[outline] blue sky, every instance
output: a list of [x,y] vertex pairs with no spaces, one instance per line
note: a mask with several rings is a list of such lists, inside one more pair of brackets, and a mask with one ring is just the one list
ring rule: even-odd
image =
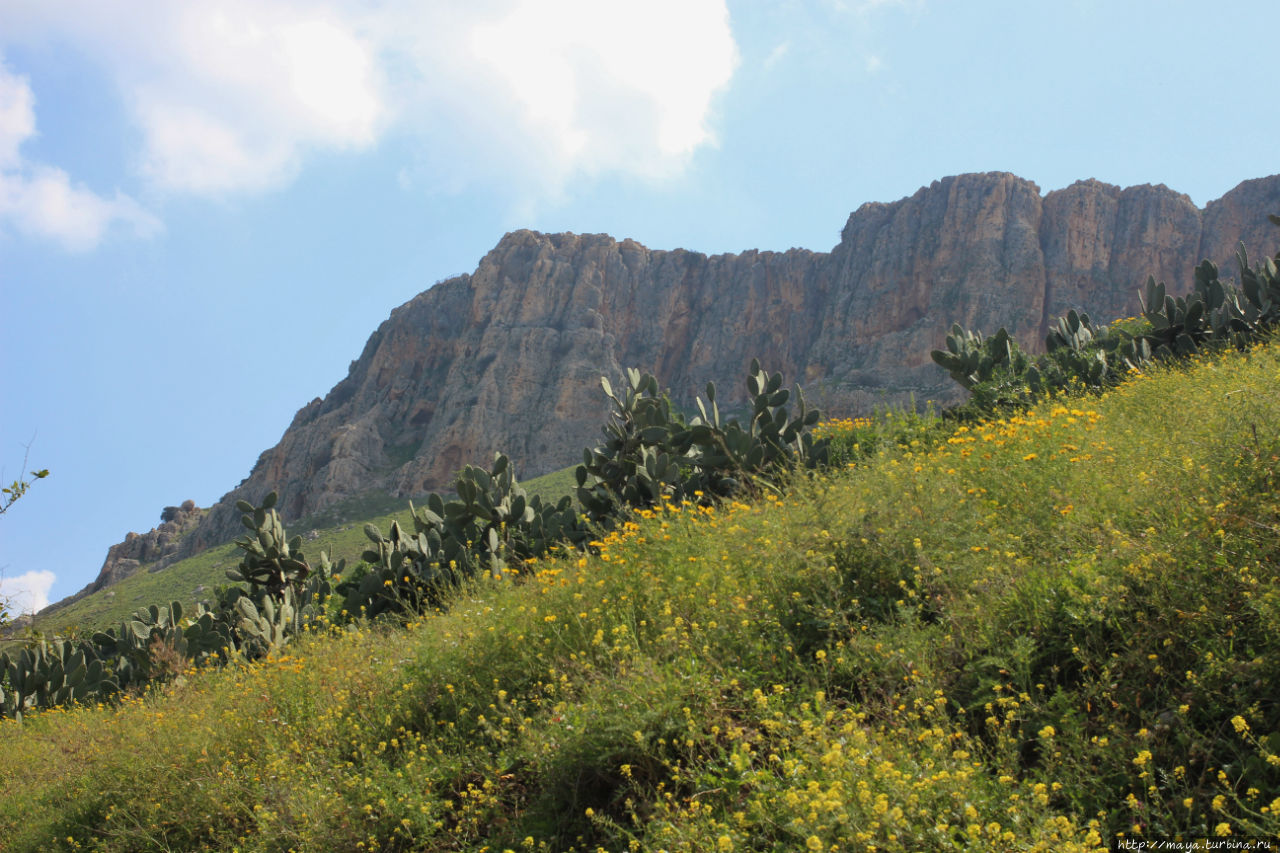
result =
[[1049,191],[1089,177],[1121,185],[1164,182],[1202,206],[1244,180],[1280,172],[1274,40],[1280,29],[1280,2],[1067,0],[1052,3],[919,0],[772,2],[545,0],[470,0],[466,3],[222,0],[193,3],[0,0],[0,473],[7,485],[28,465],[53,471],[0,519],[0,591],[24,607],[67,596],[94,579],[109,545],[157,525],[161,508],[189,498],[206,507],[246,476],[260,452],[276,443],[297,409],[331,389],[390,310],[441,279],[467,271],[509,230],[605,232],[659,248],[723,251],[832,247],[848,214],[866,201],[894,201],[943,176],[972,171],[1013,171]]

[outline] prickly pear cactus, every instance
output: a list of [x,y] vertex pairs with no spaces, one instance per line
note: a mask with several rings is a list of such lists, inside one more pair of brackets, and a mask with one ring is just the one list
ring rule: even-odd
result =
[[603,427],[604,441],[583,452],[584,463],[575,472],[578,502],[591,522],[607,523],[628,507],[651,507],[665,499],[683,498],[681,487],[688,454],[676,451],[674,439],[688,427],[682,415],[674,409],[653,375],[631,368],[625,370],[627,384],[619,396],[606,376],[600,381],[612,408],[609,420]]
[[282,598],[285,588],[298,587],[312,571],[301,551],[301,535],[287,540],[285,530],[274,507],[277,501],[277,493],[271,492],[264,498],[262,506],[256,507],[246,501],[238,501],[236,506],[242,513],[242,524],[251,532],[234,543],[245,553],[238,567],[227,571],[227,577],[233,581],[249,583],[252,588],[261,587],[274,597]]
[[[1032,363],[1019,353],[1003,328],[988,340],[955,324],[946,339],[947,350],[933,350],[931,358],[971,393],[970,402],[980,411],[1022,402],[1030,396],[1072,387],[1099,390],[1115,384],[1130,371],[1140,370],[1154,359],[1186,358],[1209,347],[1230,346],[1242,349],[1269,334],[1280,324],[1280,278],[1277,274],[1277,259],[1267,258],[1252,267],[1242,244],[1237,251],[1240,286],[1221,280],[1217,266],[1206,260],[1194,269],[1192,290],[1184,296],[1170,295],[1165,284],[1149,277],[1140,296],[1145,329],[1130,331],[1093,325],[1087,314],[1073,310],[1049,325],[1045,353]],[[1280,225],[1280,217],[1271,217],[1272,222]]]
[[952,378],[964,388],[971,389],[980,383],[989,382],[996,378],[998,369],[1012,365],[1017,349],[1007,330],[1002,327],[989,338],[984,338],[981,332],[967,330],[954,323],[945,339],[947,350],[932,350],[931,357],[935,363],[947,370]]
[[90,643],[75,644],[65,640],[61,642],[42,641],[20,651],[13,657],[6,653],[0,655],[0,717],[19,719],[30,711],[74,704],[92,699],[101,700],[118,691],[119,687]]

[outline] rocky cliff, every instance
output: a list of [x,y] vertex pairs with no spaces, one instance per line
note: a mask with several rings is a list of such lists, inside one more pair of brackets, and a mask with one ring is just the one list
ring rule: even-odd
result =
[[161,524],[144,534],[129,531],[123,541],[111,547],[96,579],[74,595],[52,606],[63,606],[107,587],[135,573],[145,564],[152,571],[160,570],[180,558],[179,548],[187,534],[197,528],[205,512],[188,499],[180,505],[164,507],[161,514]]
[[947,177],[898,202],[865,204],[851,215],[832,251],[756,251],[710,256],[684,250],[660,251],[600,234],[509,233],[471,273],[441,282],[399,308],[374,332],[345,379],[300,410],[278,444],[262,454],[248,478],[221,500],[183,544],[188,551],[228,539],[239,529],[233,502],[279,490],[286,519],[294,519],[372,488],[406,496],[445,486],[463,463],[487,464],[497,448],[511,454],[525,479],[573,463],[596,437],[607,412],[598,379],[632,365],[653,372],[686,404],[713,378],[726,398],[739,387],[751,357],[803,384],[810,397],[831,413],[854,413],[909,398],[954,401],[958,390],[928,358],[953,321],[990,331],[1003,324],[1033,350],[1042,339],[1047,321],[1073,307],[1088,310],[1099,322],[1137,313],[1137,290],[1151,273],[1176,291],[1189,286],[1192,267],[1205,256],[1229,268],[1236,243],[1274,251],[1276,238],[1265,214],[1280,211],[1280,176],[1248,181],[1200,211],[1187,197],[1161,185],[1121,188],[1089,179],[1043,196],[1036,185],[1009,173]]

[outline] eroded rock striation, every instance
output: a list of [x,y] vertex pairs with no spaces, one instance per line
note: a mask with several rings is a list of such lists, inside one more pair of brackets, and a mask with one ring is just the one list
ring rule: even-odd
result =
[[373,488],[404,496],[444,487],[464,463],[487,464],[498,448],[513,456],[524,479],[570,464],[596,439],[606,411],[598,380],[631,365],[656,373],[678,403],[689,404],[711,378],[725,399],[738,392],[751,357],[803,384],[809,397],[829,412],[850,414],[909,399],[953,402],[959,391],[928,357],[953,321],[990,331],[1003,324],[1032,350],[1042,341],[1047,321],[1072,308],[1085,309],[1101,322],[1138,312],[1138,290],[1150,273],[1177,291],[1189,288],[1193,266],[1205,256],[1231,270],[1236,243],[1274,252],[1276,235],[1265,214],[1280,211],[1280,175],[1247,182],[1200,211],[1188,197],[1161,185],[1122,188],[1089,179],[1043,196],[1035,184],[1005,172],[946,177],[895,203],[866,203],[851,215],[832,251],[751,251],[710,256],[681,249],[665,252],[601,234],[508,233],[472,273],[441,282],[400,307],[374,332],[345,379],[300,410],[278,444],[263,453],[249,476],[214,507],[182,547],[187,552],[231,538],[238,530],[237,498],[257,502],[272,489],[280,492],[285,519],[295,519]]

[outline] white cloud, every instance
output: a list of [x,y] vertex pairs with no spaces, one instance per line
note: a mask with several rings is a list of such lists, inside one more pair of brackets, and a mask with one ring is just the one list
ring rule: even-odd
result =
[[150,236],[161,228],[159,221],[128,196],[118,193],[111,199],[104,198],[81,185],[73,185],[68,175],[62,170],[45,166],[32,166],[20,173],[0,173],[0,221],[8,221],[19,231],[30,236],[53,239],[71,251],[87,251],[97,246],[111,226],[117,223],[129,225],[139,236]]
[[324,4],[269,0],[213,0],[197,3],[155,3],[144,0],[106,4],[91,0],[69,0],[35,5],[14,12],[9,38],[18,41],[51,42],[76,49],[103,68],[143,137],[137,168],[155,189],[207,195],[273,189],[292,181],[308,151],[363,149],[376,141],[386,113],[375,46],[360,34],[357,16],[344,17]]
[[206,194],[273,188],[292,180],[308,150],[349,150],[373,145],[386,109],[381,94],[374,47],[347,26],[307,7],[295,9],[284,3],[216,3],[178,4],[162,44],[155,49],[153,61],[165,74],[140,73],[127,58],[116,59],[145,140],[144,173],[163,189]]
[[0,59],[0,170],[16,167],[20,161],[19,149],[23,141],[35,134],[34,99],[25,79],[9,73]]
[[499,187],[522,183],[553,194],[574,176],[618,173],[661,179],[678,173],[695,150],[713,143],[711,101],[732,77],[738,59],[724,0],[472,0],[466,4],[393,0],[372,4],[355,0],[204,0],[200,3],[100,2],[96,0],[63,0],[24,7],[12,14],[7,38],[71,44],[101,65],[118,90],[143,139],[138,168],[151,185],[164,191],[209,195],[269,190],[289,183],[315,152],[365,150],[377,144],[393,127],[405,131],[414,184],[424,177],[438,188],[460,188],[475,179]]
[[0,577],[0,599],[7,604],[10,615],[14,616],[37,612],[50,604],[48,594],[57,577],[53,572],[45,570],[28,572],[11,578]]
[[25,160],[20,151],[22,144],[36,133],[35,100],[27,80],[8,71],[0,57],[0,227],[7,223],[23,234],[57,241],[70,251],[84,251],[96,247],[110,227],[118,223],[129,226],[140,235],[155,233],[160,223],[132,199],[120,193],[107,200],[82,185],[73,185],[67,173],[59,169]]
[[519,2],[494,19],[478,21],[472,28],[468,44],[482,74],[488,72],[517,103],[516,127],[542,141],[550,156],[548,165],[562,173],[618,171],[659,178],[677,172],[696,148],[715,142],[708,121],[712,97],[728,84],[739,58],[722,1],[658,0],[635,4],[601,3],[590,0],[556,0],[552,2]]

